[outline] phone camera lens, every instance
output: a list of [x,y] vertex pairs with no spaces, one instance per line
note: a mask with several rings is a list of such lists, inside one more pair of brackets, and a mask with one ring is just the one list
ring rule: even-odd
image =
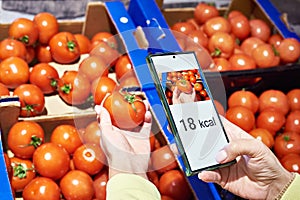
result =
[[177,57],[173,56],[173,60],[174,59]]

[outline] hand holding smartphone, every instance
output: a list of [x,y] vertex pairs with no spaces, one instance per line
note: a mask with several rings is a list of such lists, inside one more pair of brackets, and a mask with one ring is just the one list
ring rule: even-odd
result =
[[217,154],[229,141],[215,106],[208,86],[203,73],[198,62],[194,52],[177,52],[173,53],[152,54],[147,57],[147,62],[150,68],[150,71],[163,106],[172,132],[174,136],[177,146],[182,157],[186,168],[186,175],[190,176],[203,170],[211,170],[230,165],[236,162],[235,160],[228,163],[220,164],[215,160]]

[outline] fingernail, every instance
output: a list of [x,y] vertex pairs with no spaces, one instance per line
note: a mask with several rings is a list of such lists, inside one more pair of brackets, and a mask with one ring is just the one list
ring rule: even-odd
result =
[[222,163],[227,157],[227,154],[225,150],[221,150],[221,152],[220,150],[216,156],[216,160],[218,163]]

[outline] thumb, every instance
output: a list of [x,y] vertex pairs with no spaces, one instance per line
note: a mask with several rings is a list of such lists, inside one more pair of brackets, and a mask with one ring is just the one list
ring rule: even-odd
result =
[[252,158],[260,156],[264,151],[264,147],[261,143],[261,142],[255,139],[239,139],[231,142],[220,151],[218,153],[216,156],[216,161],[220,163],[223,163],[231,161],[235,159],[239,156],[245,155]]
[[97,118],[99,119],[99,127],[102,132],[105,130],[109,130],[112,129],[112,124],[109,112],[103,107],[99,105],[96,105],[95,108],[94,108],[97,114]]

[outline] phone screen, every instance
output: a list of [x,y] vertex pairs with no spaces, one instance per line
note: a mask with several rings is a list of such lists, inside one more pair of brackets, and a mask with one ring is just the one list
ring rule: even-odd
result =
[[181,53],[170,53],[149,55],[147,59],[150,69],[153,78],[167,116],[171,131],[174,134],[178,149],[182,155],[184,163],[187,168],[186,174],[190,175],[203,170],[210,170],[229,165],[235,161],[220,165],[215,159],[217,154],[229,141],[215,107],[207,84],[194,52],[183,52]]

